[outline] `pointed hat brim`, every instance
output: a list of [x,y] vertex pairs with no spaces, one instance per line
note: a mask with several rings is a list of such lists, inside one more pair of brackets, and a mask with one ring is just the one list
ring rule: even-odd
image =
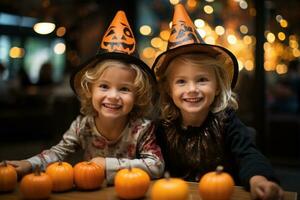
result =
[[156,80],[155,75],[148,65],[145,63],[140,59],[134,56],[122,53],[116,52],[109,52],[105,53],[102,53],[95,56],[89,59],[74,70],[71,76],[70,80],[70,84],[72,89],[77,95],[80,94],[81,90],[81,79],[84,73],[89,69],[94,67],[99,63],[102,61],[111,59],[114,60],[119,60],[129,64],[134,64],[141,68],[149,77],[153,85],[157,84],[156,83]]

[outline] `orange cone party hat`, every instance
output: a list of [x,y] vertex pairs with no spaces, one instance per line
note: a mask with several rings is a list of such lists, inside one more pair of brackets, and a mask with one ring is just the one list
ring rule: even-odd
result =
[[186,11],[183,5],[177,4],[175,8],[172,24],[171,33],[168,42],[168,46],[166,51],[158,56],[154,62],[152,69],[156,75],[159,80],[160,77],[165,71],[172,59],[180,55],[190,53],[195,53],[204,54],[208,55],[217,59],[221,57],[225,60],[224,67],[230,78],[231,82],[231,88],[234,88],[237,80],[238,74],[238,65],[236,57],[227,49],[223,47],[216,45],[212,45],[204,43],[203,39],[199,35],[192,21]]
[[155,83],[155,76],[148,65],[138,58],[138,54],[136,50],[136,41],[134,37],[133,33],[127,20],[126,15],[124,11],[118,11],[115,16],[110,25],[106,31],[103,37],[98,51],[96,55],[83,64],[78,67],[71,76],[70,83],[73,90],[77,95],[79,94],[81,78],[87,69],[94,67],[100,62],[107,59],[115,59],[124,61],[126,63],[130,63],[134,64],[138,66],[145,72],[149,75],[151,80]]
[[129,54],[129,55],[135,53],[136,42],[131,29],[127,20],[125,13],[122,11],[118,11],[116,15],[105,33],[101,43],[100,50],[101,51],[102,50],[108,52],[118,52],[122,53]]
[[183,45],[198,43],[204,43],[204,42],[198,33],[194,25],[183,6],[179,3],[175,8],[175,12],[173,17],[171,34],[168,43],[168,49],[172,49]]

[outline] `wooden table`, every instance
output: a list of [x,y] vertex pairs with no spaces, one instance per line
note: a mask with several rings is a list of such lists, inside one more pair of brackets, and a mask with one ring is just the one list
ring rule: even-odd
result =
[[[101,189],[93,191],[78,191],[74,189],[74,190],[66,192],[60,193],[52,193],[49,199],[50,200],[119,200],[115,192],[114,187],[102,187]],[[250,193],[245,190],[241,187],[237,186],[235,186],[233,195],[232,196],[231,200],[251,200]],[[22,198],[17,186],[17,188],[14,192],[8,193],[0,193],[0,200],[21,200]],[[189,189],[190,191],[189,200],[201,200],[201,199],[198,192],[198,184],[189,182]],[[285,192],[284,195],[284,200],[297,200],[297,193],[295,192]],[[150,197],[151,185],[150,187],[147,194],[145,198],[142,199],[146,200],[151,198]]]

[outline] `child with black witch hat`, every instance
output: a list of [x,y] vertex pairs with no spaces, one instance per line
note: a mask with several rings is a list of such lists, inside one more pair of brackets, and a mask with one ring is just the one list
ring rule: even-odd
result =
[[151,121],[145,118],[151,108],[154,90],[156,81],[153,73],[148,66],[137,57],[136,52],[136,42],[124,12],[118,11],[102,40],[100,50],[97,55],[81,66],[73,73],[70,83],[73,90],[78,97],[81,103],[81,115],[77,117],[63,136],[62,140],[58,144],[39,154],[26,160],[7,162],[15,166],[18,174],[25,174],[31,171],[35,166],[40,165],[44,168],[50,163],[63,160],[71,153],[75,152],[78,147],[84,149],[84,160],[89,160],[98,164],[104,167],[107,181],[110,185],[113,182],[116,171],[129,166],[141,168],[147,172],[151,178],[157,178],[162,175],[164,168],[164,163],[159,146],[155,143],[154,125]]
[[160,95],[160,106],[161,112],[156,134],[158,142],[161,147],[166,164],[166,168],[172,176],[184,178],[189,181],[199,181],[202,175],[210,171],[214,171],[218,165],[223,165],[226,171],[234,177],[236,184],[242,184],[251,190],[252,198],[257,199],[282,199],[283,191],[278,184],[271,166],[268,161],[257,149],[248,128],[238,118],[235,113],[238,106],[233,91],[238,75],[238,64],[234,55],[228,50],[221,46],[205,44],[198,34],[194,25],[182,5],[176,4],[171,32],[168,44],[168,50],[157,57],[152,68],[157,76]]

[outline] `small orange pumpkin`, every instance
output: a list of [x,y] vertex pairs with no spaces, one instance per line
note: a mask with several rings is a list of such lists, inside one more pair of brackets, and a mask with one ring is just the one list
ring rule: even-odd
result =
[[46,172],[51,178],[53,183],[53,186],[52,191],[59,192],[66,191],[72,189],[73,185],[73,181],[74,177],[73,168],[69,163],[60,161],[51,164],[47,167]]
[[45,174],[47,173],[40,172],[40,167],[36,167],[35,171],[32,173],[28,174],[22,178],[20,185],[20,190],[25,200],[26,199],[45,199],[49,198],[51,193],[52,187],[52,181],[49,175]]
[[90,162],[84,161],[77,163],[74,167],[74,182],[78,189],[87,190],[91,190],[95,189],[100,188],[104,180],[104,168],[99,165],[93,162]]
[[164,200],[168,199],[177,200],[184,200],[188,199],[189,192],[188,185],[185,181],[179,178],[170,178],[170,177],[169,173],[165,173],[165,178],[155,181],[155,182],[152,187],[151,192],[151,200]]
[[199,183],[199,189],[200,195],[203,200],[229,200],[233,192],[234,186],[234,181],[232,177],[227,173],[223,172],[223,168],[222,166],[218,166],[216,170],[216,171],[206,173],[200,180]]
[[122,169],[117,172],[115,176],[114,182],[115,186],[115,190],[118,196],[123,199],[136,199],[145,196],[150,184],[150,178],[148,174],[143,170],[139,168],[133,168],[129,167],[129,168]]
[[14,190],[16,186],[17,182],[17,173],[14,167],[6,163],[6,161],[3,161],[3,164],[0,165],[0,192],[6,192]]

